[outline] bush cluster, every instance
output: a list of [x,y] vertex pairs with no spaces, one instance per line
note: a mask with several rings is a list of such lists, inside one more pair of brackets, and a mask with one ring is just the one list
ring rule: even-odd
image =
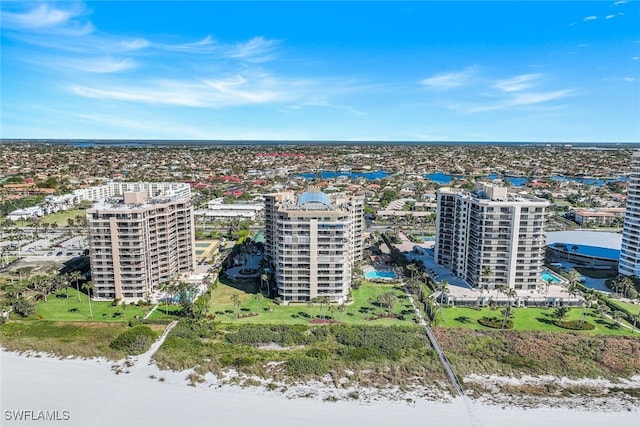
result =
[[570,321],[562,321],[564,322],[557,321],[553,321],[554,325],[565,329],[576,330],[591,330],[595,329],[595,325],[589,322],[582,322],[582,323],[578,320],[572,320]]
[[225,338],[229,343],[236,344],[241,344],[256,345],[274,343],[284,346],[299,345],[306,345],[315,342],[315,336],[311,334],[306,334],[307,327],[303,325],[274,325],[270,326],[264,325],[243,325],[234,332],[226,334]]
[[147,326],[143,325],[138,325],[120,334],[110,343],[110,347],[115,350],[126,352],[128,354],[141,354],[147,350],[156,338],[156,333]]
[[325,360],[302,355],[292,355],[286,363],[286,368],[287,374],[295,377],[316,376],[320,376],[326,374],[329,370],[329,365]]
[[484,317],[478,319],[478,323],[484,326],[496,329],[511,329],[515,326],[512,320],[508,319],[507,318],[506,323],[503,318],[493,317]]

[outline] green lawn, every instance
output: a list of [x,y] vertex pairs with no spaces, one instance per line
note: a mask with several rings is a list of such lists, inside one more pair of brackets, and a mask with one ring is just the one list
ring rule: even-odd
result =
[[59,321],[76,321],[115,322],[124,322],[129,320],[136,316],[142,318],[153,306],[141,307],[133,305],[128,305],[124,311],[126,319],[123,319],[123,309],[122,305],[113,307],[110,301],[91,301],[91,308],[93,312],[93,320],[90,316],[88,299],[86,294],[80,292],[80,303],[78,300],[78,294],[74,287],[68,287],[69,298],[65,297],[65,291],[63,290],[48,296],[48,301],[41,300],[36,306],[36,314],[46,320]]
[[[343,314],[336,305],[332,314],[326,306],[321,307],[319,303],[310,307],[305,303],[298,303],[286,305],[276,305],[268,297],[259,302],[257,297],[258,287],[257,283],[235,284],[227,284],[219,282],[213,293],[210,313],[215,315],[217,321],[228,322],[278,324],[308,324],[311,319],[320,319],[324,317],[331,317],[336,321],[352,324],[383,325],[390,325],[413,324],[415,316],[412,307],[402,288],[391,285],[379,285],[366,282],[358,289],[352,291],[354,302],[346,307]],[[377,318],[373,320],[369,320],[380,314],[386,313],[386,308],[380,307],[376,301],[379,296],[388,292],[393,292],[397,299],[392,311],[397,316],[402,318]],[[238,295],[241,303],[239,311],[241,316],[247,315],[236,320],[235,307],[232,300],[233,294]],[[250,317],[250,313],[258,313]]]
[[[572,331],[555,326],[552,322],[554,321],[553,314],[554,309],[546,308],[515,308],[515,316],[511,319],[514,323],[514,330],[525,331],[541,331],[572,332],[584,334],[629,335],[631,331],[623,327],[616,327],[613,321],[601,318],[594,310],[588,310],[587,321],[595,325],[595,329],[588,331]],[[480,325],[477,320],[482,317],[487,316],[492,317],[496,316],[502,318],[501,309],[493,310],[486,308],[479,310],[469,307],[452,307],[444,309],[444,321],[442,321],[442,315],[438,312],[438,321],[439,325],[450,328],[461,328],[485,330],[492,330],[490,328]],[[568,316],[565,320],[580,320],[583,309],[575,307],[570,309]]]
[[610,300],[613,304],[626,309],[633,315],[636,314],[640,314],[640,304],[635,304],[617,300],[613,299]]
[[[67,219],[70,218],[75,219],[79,215],[84,217],[86,214],[86,210],[82,209],[73,209],[65,211],[61,211],[53,213],[40,217],[40,226],[44,223],[52,224],[55,223],[59,227],[68,227]],[[31,226],[28,221],[16,221],[16,226],[21,227]]]

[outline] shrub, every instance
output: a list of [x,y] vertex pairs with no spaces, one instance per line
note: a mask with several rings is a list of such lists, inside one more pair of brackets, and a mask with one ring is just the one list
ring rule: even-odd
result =
[[514,325],[513,321],[509,319],[505,323],[503,318],[493,317],[484,317],[478,319],[478,323],[484,326],[496,329],[503,329],[503,325],[505,329],[512,329]]
[[326,374],[328,371],[328,365],[326,361],[306,356],[293,355],[286,363],[287,374],[295,377],[308,376],[310,375],[315,376],[320,376]]
[[274,343],[284,346],[309,344],[315,341],[315,336],[310,334],[305,334],[307,327],[300,325],[241,325],[236,332],[225,335],[225,339],[230,343],[237,344],[241,344],[256,345]]
[[572,320],[570,321],[563,321],[565,322],[556,321],[552,322],[557,326],[565,329],[574,330],[591,330],[595,329],[595,325],[589,322],[584,322],[582,323],[578,320]]
[[14,312],[22,317],[27,317],[35,312],[35,305],[30,301],[23,298],[19,298],[12,304],[12,308]]
[[120,334],[110,343],[110,347],[115,350],[123,351],[129,354],[141,354],[147,350],[156,338],[155,332],[145,325],[138,325]]

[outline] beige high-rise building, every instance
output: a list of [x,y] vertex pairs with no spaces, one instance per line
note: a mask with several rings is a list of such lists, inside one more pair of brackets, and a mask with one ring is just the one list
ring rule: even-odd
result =
[[355,261],[362,259],[363,251],[364,207],[364,198],[340,194],[328,195],[316,189],[312,189],[297,196],[291,191],[265,196],[265,252],[272,265],[279,296],[284,302],[299,301],[309,301],[316,297],[328,296],[331,302],[341,303],[346,301],[350,289],[353,269]]
[[545,209],[550,204],[547,200],[534,197],[524,193],[510,193],[506,187],[480,182],[475,192],[446,188],[437,191],[436,239],[434,253],[435,262],[448,268],[459,278],[478,289],[493,289],[500,285],[515,289],[535,289],[540,282],[540,275],[544,259],[545,237],[544,231]]
[[193,271],[195,267],[194,228],[193,208],[190,199],[177,195],[167,194],[151,198],[148,191],[125,192],[122,199],[106,199],[87,210],[87,222],[89,227],[91,272],[95,297],[99,299],[109,299],[118,298],[128,302],[149,298],[154,289],[182,273]]
[[629,180],[629,186],[627,196],[626,210],[618,270],[621,275],[640,277],[640,151],[633,152],[633,160],[631,174]]

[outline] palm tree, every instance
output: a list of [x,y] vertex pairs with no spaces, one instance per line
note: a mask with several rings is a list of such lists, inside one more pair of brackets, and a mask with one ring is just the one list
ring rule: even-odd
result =
[[80,303],[80,297],[79,282],[83,277],[83,275],[77,270],[74,271],[69,274],[69,280],[71,280],[75,281],[76,288],[78,295],[78,300]]
[[590,308],[594,301],[595,297],[595,291],[592,289],[588,289],[583,293],[582,300],[583,310],[581,315],[580,326],[582,327],[584,324],[586,320],[587,312],[588,308]]
[[386,292],[378,297],[378,301],[381,305],[385,305],[386,306],[389,313],[391,313],[393,306],[397,301],[397,299],[396,295],[392,292]]
[[620,326],[621,320],[624,315],[624,313],[623,312],[619,310],[615,310],[612,315],[612,317],[614,321],[616,326]]
[[308,300],[307,305],[309,312],[309,318],[311,319],[313,318],[312,314],[313,302]]
[[545,303],[548,299],[548,296],[550,288],[550,287],[553,283],[553,280],[550,276],[545,282]]
[[632,329],[632,335],[635,331],[637,322],[638,321],[640,317],[640,313],[633,315],[632,320],[633,318]]
[[[491,268],[488,266],[483,266],[481,271],[481,275],[483,279],[483,282],[487,282],[492,273]],[[484,283],[482,287],[484,289],[488,289],[488,283]]]
[[574,244],[571,248],[572,252],[573,250],[574,255],[577,254],[578,250],[579,250],[579,246]]
[[87,291],[90,314],[91,319],[93,319],[93,316],[91,304],[91,292],[94,288],[94,284],[90,281],[86,281],[88,282],[83,283],[82,288]]
[[505,329],[506,327],[507,322],[509,318],[513,318],[514,314],[514,310],[512,306],[511,305],[507,305],[502,311],[503,317],[503,323],[501,329]]
[[341,303],[338,308],[340,313],[340,320],[342,321],[344,314],[345,310],[346,312],[346,307],[345,303]]
[[239,309],[241,302],[239,297],[238,294],[233,294],[231,298],[234,305],[236,316],[236,318],[239,318]]
[[512,302],[517,296],[516,291],[512,288],[507,288],[503,291],[507,299],[507,305],[503,311],[503,316],[504,314],[502,329],[506,328],[506,325],[508,318],[513,316]]
[[261,292],[258,292],[258,294],[256,294],[257,310],[258,313],[260,310],[261,303],[264,297],[263,296]]
[[[326,309],[328,309],[330,305],[331,301],[329,297],[325,295],[320,297],[321,303],[321,309],[322,315],[320,316],[324,319],[326,319],[325,312],[326,314]],[[324,310],[323,308],[324,306]]]
[[448,281],[443,279],[440,283],[439,285],[439,289],[441,294],[441,302],[444,303],[443,300],[445,295],[448,295],[449,291],[449,285]]
[[553,317],[555,317],[561,323],[562,323],[568,314],[569,310],[570,309],[566,306],[558,306],[553,313]]
[[413,282],[415,273],[417,272],[417,266],[414,264],[409,264],[408,266],[407,264],[407,269],[408,269],[411,275],[410,276],[410,281]]

